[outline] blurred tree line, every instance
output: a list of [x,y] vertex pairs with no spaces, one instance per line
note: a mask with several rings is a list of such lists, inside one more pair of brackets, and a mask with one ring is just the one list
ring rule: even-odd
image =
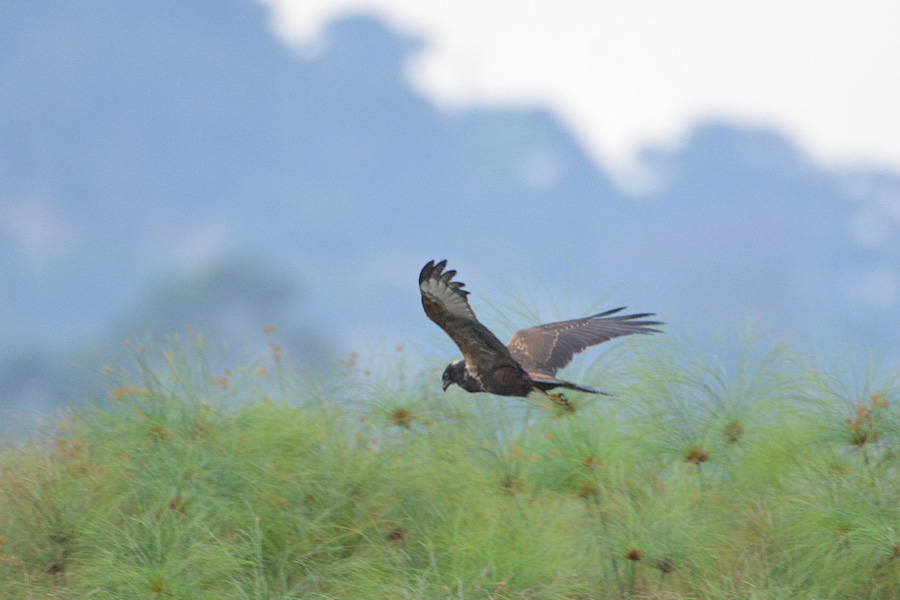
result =
[[202,335],[219,350],[215,353],[223,363],[262,355],[273,340],[288,357],[306,367],[321,370],[333,363],[334,351],[329,345],[327,334],[313,324],[301,322],[299,318],[302,297],[297,282],[287,275],[270,269],[260,262],[240,257],[227,257],[191,273],[172,278],[146,293],[145,297],[87,345],[65,354],[54,354],[40,348],[21,349],[0,359],[0,435],[9,435],[33,418],[82,401],[101,392],[103,387],[102,367],[121,361],[130,353],[126,341],[135,344],[158,343],[174,336]]

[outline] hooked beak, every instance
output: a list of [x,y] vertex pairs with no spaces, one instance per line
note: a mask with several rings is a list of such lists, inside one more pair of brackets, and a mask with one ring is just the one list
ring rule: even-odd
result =
[[446,392],[447,388],[451,385],[452,385],[452,382],[448,380],[449,381],[443,381],[442,384],[442,391]]

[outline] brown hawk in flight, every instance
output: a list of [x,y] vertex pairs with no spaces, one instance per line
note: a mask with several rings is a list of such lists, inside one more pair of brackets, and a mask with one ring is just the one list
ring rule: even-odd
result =
[[651,313],[617,315],[624,307],[583,318],[535,326],[516,332],[506,346],[479,321],[469,305],[463,283],[453,280],[456,270],[445,270],[446,260],[436,264],[432,261],[425,265],[419,276],[419,285],[425,314],[446,332],[461,350],[465,360],[456,360],[448,365],[442,375],[442,387],[444,391],[454,382],[468,392],[485,392],[506,396],[526,396],[535,390],[557,404],[570,408],[570,404],[562,394],[547,394],[549,390],[559,387],[597,394],[606,394],[598,390],[556,378],[556,372],[570,363],[574,355],[590,347],[617,337],[639,333],[644,334],[659,333],[654,327],[665,323],[644,319],[655,315]]

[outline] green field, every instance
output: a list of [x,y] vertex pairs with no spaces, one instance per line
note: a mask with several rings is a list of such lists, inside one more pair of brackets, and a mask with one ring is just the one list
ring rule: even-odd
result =
[[326,379],[281,365],[278,355],[228,372],[212,372],[203,339],[160,350],[136,349],[133,366],[109,369],[110,394],[24,443],[0,453],[0,599],[116,599],[459,598],[596,599],[619,598],[891,599],[900,597],[900,379],[875,367],[813,364],[797,349],[747,342],[747,351],[725,363],[674,342],[656,338],[627,341],[577,373],[578,380],[617,394],[613,399],[570,393],[578,410],[570,415],[536,402],[439,390],[441,366],[409,368],[404,349],[385,351],[372,366],[344,360],[342,372]]

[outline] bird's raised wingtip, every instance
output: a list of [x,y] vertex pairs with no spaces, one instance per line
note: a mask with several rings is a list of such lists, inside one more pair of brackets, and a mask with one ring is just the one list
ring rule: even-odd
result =
[[434,272],[440,273],[446,265],[446,260],[442,260],[436,264],[434,260],[430,260],[422,269],[419,276],[419,283],[421,284],[430,278]]
[[633,333],[662,333],[662,331],[654,328],[656,326],[662,326],[667,324],[665,322],[647,319],[651,317],[655,317],[657,313],[638,313],[634,314],[613,316],[625,309],[627,307],[621,307],[593,315],[588,319],[600,321],[617,322],[629,325],[635,328]]

